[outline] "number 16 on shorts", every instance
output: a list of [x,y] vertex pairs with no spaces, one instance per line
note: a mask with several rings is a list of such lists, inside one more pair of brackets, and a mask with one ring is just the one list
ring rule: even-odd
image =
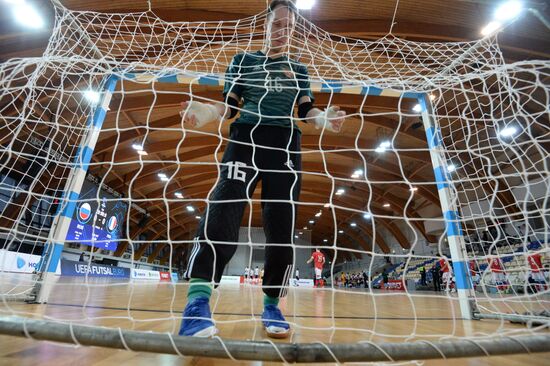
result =
[[232,161],[234,162],[229,162],[227,163],[228,169],[228,179],[238,180],[244,182],[246,181],[246,172],[238,168],[246,167],[246,164],[242,162],[236,161]]

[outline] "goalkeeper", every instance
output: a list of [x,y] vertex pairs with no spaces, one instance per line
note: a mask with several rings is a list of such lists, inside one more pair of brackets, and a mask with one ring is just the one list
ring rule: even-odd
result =
[[225,74],[224,103],[207,104],[196,101],[183,102],[182,114],[185,125],[196,128],[234,118],[240,109],[240,115],[230,126],[230,140],[223,155],[219,179],[209,198],[206,211],[201,220],[194,242],[185,276],[191,280],[179,335],[208,337],[216,334],[217,330],[211,318],[209,301],[214,283],[219,284],[224,268],[236,251],[242,215],[258,181],[262,181],[262,214],[266,239],[266,244],[263,286],[264,298],[263,325],[269,337],[286,338],[291,330],[278,306],[279,298],[285,296],[285,288],[292,273],[293,255],[292,241],[301,181],[300,131],[293,119],[294,106],[298,105],[298,117],[303,121],[333,132],[339,132],[346,113],[333,106],[323,111],[314,107],[306,66],[289,57],[290,43],[296,18],[296,7],[289,1],[275,0],[269,5],[265,28],[266,37],[264,49],[253,53],[236,54]]

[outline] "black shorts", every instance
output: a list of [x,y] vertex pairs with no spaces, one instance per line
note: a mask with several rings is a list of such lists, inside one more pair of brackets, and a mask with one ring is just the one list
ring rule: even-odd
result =
[[[217,183],[209,199],[206,211],[202,217],[192,250],[186,274],[186,278],[200,278],[219,283],[224,269],[236,250],[240,227],[244,211],[249,203],[258,182],[262,182],[261,204],[266,244],[263,289],[266,294],[273,297],[283,296],[285,287],[292,272],[294,232],[294,223],[297,216],[297,206],[301,185],[301,160],[300,145],[301,134],[298,130],[274,126],[256,126],[233,123],[230,129],[230,140],[224,153]],[[285,245],[270,246],[270,243]]]

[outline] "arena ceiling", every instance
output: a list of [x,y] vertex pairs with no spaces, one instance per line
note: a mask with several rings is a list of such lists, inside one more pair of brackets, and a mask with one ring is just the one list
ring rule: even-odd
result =
[[[401,0],[395,14],[395,22],[392,32],[395,36],[411,40],[424,41],[472,41],[480,38],[480,31],[489,21],[499,1],[494,0],[458,0],[450,1],[428,0]],[[377,39],[389,33],[395,9],[396,2],[392,0],[348,0],[344,1],[332,0],[318,0],[314,8],[303,12],[304,16],[326,31],[344,36],[370,40]],[[265,9],[266,0],[243,1],[225,0],[151,0],[152,11],[161,18],[167,21],[209,21],[242,19],[259,13]],[[546,59],[550,58],[550,39],[547,28],[531,13],[526,13],[512,24],[499,36],[501,47],[507,60]],[[0,15],[0,61],[13,57],[41,56],[50,35],[48,30],[27,30],[15,24],[9,11],[2,11]],[[68,9],[76,10],[115,13],[140,12],[148,10],[147,0],[121,0],[117,1],[103,0],[59,0]],[[50,28],[53,22],[53,8],[48,0],[27,0],[48,16]],[[542,0],[524,1],[527,5],[538,10],[548,18],[550,9],[546,1]]]
[[[408,222],[429,242],[437,242],[439,238],[426,232],[420,211],[439,210],[439,202],[423,128],[419,128],[419,117],[407,117],[400,121],[395,118],[380,116],[370,118],[363,124],[350,119],[340,134],[325,133],[320,137],[319,130],[302,124],[304,152],[304,169],[310,173],[303,176],[301,200],[296,227],[311,230],[313,243],[332,243],[335,234],[344,231],[338,238],[338,245],[360,251],[372,250],[372,242],[383,252],[389,252],[390,245],[376,232],[380,227],[405,249],[410,247],[409,234],[403,231],[403,216],[414,219]],[[123,133],[102,132],[93,156],[95,162],[113,161],[121,165],[97,164],[90,168],[92,174],[105,178],[104,182],[116,190],[141,200],[150,199],[139,203],[151,215],[144,225],[142,213],[131,211],[130,237],[135,240],[139,234],[146,234],[148,241],[166,240],[190,240],[197,226],[196,212],[188,212],[186,204],[164,201],[162,197],[172,197],[175,192],[183,192],[186,199],[197,200],[194,206],[201,212],[206,208],[200,200],[205,198],[217,178],[217,169],[211,164],[217,151],[219,160],[224,148],[218,149],[220,139],[188,131],[184,134],[173,132],[180,124],[179,105],[186,97],[169,93],[153,94],[139,93],[144,87],[127,83],[126,89],[134,92],[123,98],[115,96],[110,110],[119,110],[121,114],[108,113],[105,125],[106,129],[125,129]],[[303,15],[317,26],[336,35],[374,41],[387,35],[392,27],[392,35],[407,40],[429,42],[458,42],[480,39],[480,29],[490,20],[497,1],[477,1],[401,0],[396,10],[396,2],[388,0],[318,0],[312,10],[303,11]],[[165,21],[214,21],[242,19],[263,12],[266,1],[201,1],[151,0],[151,11]],[[507,62],[536,59],[548,59],[550,55],[550,31],[531,13],[526,13],[499,34],[499,44]],[[7,11],[0,12],[0,61],[12,58],[41,56],[47,44],[53,20],[53,9],[48,1],[29,1],[48,16],[50,28],[30,31],[14,23]],[[361,96],[324,93],[317,93],[316,105],[324,108],[329,102],[340,106],[349,113],[366,112],[374,114],[398,110],[412,110],[415,101],[383,97],[370,97],[368,106],[363,105]],[[144,12],[148,9],[147,1],[61,0],[68,9],[110,13]],[[398,154],[331,150],[357,147],[374,150],[387,136],[393,136],[394,145],[411,151]],[[147,159],[158,161],[143,168],[138,164],[124,164],[137,159],[132,144],[143,138],[147,134]],[[194,95],[215,100],[221,100],[221,88],[214,86],[200,86],[193,89]],[[260,204],[253,203],[251,225],[261,226]],[[526,2],[548,17],[548,8],[543,0]],[[352,173],[366,167],[368,182],[361,178],[349,182]],[[332,207],[317,206],[306,203],[329,203],[331,194],[340,188],[345,189],[345,194],[338,196],[332,195]],[[156,176],[160,170],[175,175],[168,186]],[[152,126],[170,128],[147,132],[137,127],[145,120]],[[198,164],[179,166],[162,162],[177,157],[178,161]],[[513,206],[513,198],[504,194],[500,198],[505,204]],[[342,260],[361,255],[353,251],[343,253]],[[360,211],[368,211],[376,217],[365,221]],[[168,92],[178,86],[163,86],[158,89]],[[248,225],[249,213],[247,209],[242,223]],[[156,244],[155,255],[167,244]],[[218,130],[211,125],[205,130],[216,134]],[[404,175],[412,185],[394,182],[404,180]],[[316,174],[330,171],[332,177]],[[136,258],[143,252],[147,246],[141,246]],[[227,124],[221,131],[227,137]],[[167,222],[163,217],[170,217],[169,233]],[[260,198],[261,187],[253,198]],[[342,210],[339,206],[358,211]],[[116,253],[121,255],[125,245]],[[321,211],[321,217],[314,216]]]

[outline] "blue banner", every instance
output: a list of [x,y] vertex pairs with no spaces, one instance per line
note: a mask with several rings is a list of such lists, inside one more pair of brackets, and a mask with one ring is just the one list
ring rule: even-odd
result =
[[129,268],[125,268],[91,263],[66,260],[67,259],[61,259],[61,276],[78,276],[103,277],[126,278],[130,277],[131,272]]

